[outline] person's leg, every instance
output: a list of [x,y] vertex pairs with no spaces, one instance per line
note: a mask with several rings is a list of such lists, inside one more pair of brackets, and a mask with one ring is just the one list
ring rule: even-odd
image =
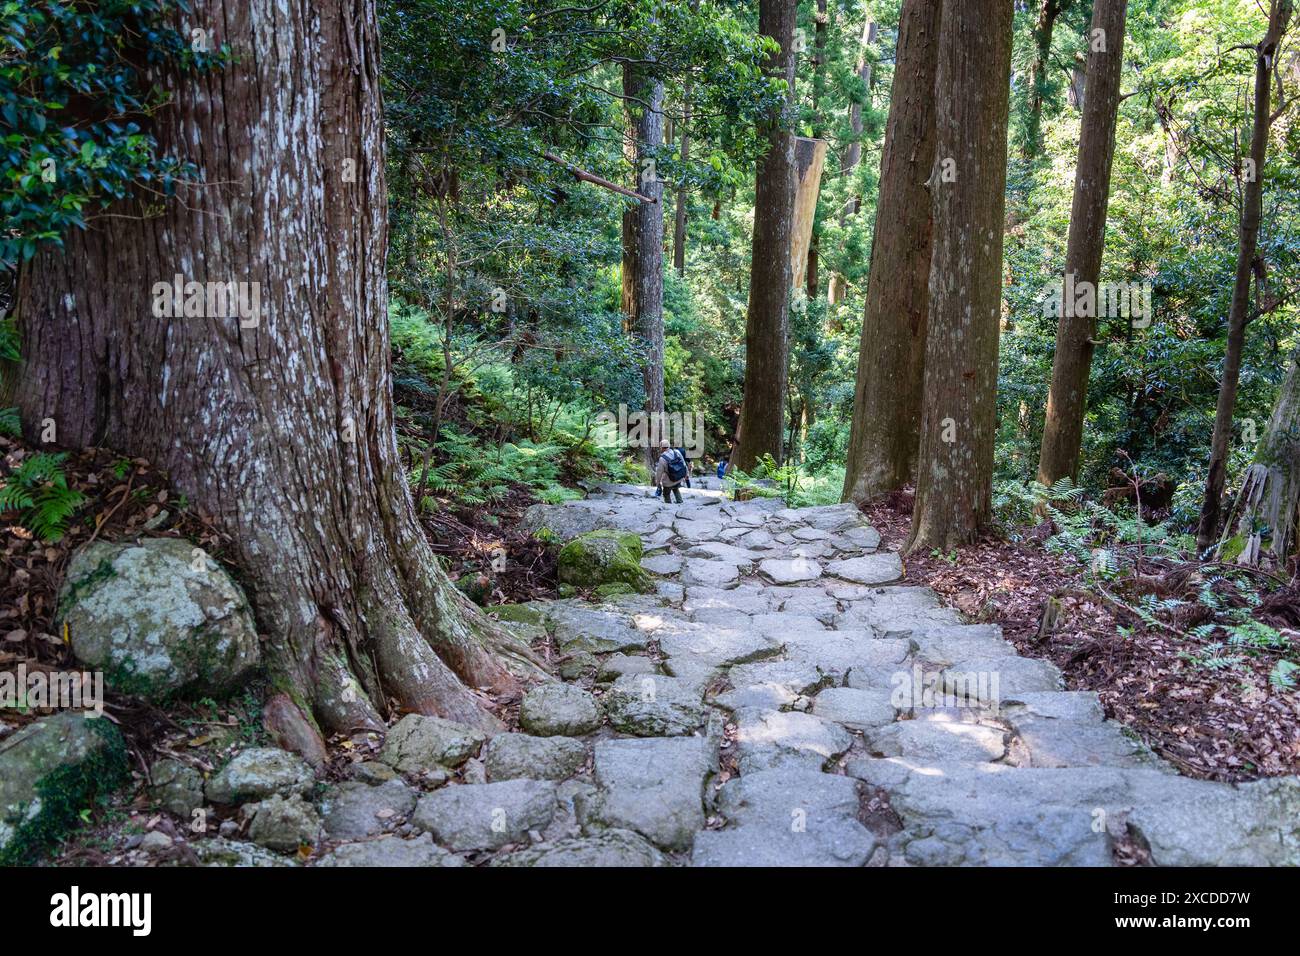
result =
[[677,504],[683,503],[683,498],[680,485],[676,485],[671,490]]

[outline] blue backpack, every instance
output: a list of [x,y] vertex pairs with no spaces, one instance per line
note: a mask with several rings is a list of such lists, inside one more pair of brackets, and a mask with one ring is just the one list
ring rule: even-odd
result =
[[722,480],[725,476],[727,465],[727,461],[724,459],[719,461],[717,469],[717,477]]
[[667,473],[672,482],[680,482],[686,478],[689,472],[685,459],[677,449],[671,449],[665,453]]

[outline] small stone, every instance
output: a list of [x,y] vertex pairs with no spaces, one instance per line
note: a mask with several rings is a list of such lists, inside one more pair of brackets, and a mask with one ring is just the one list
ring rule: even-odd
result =
[[323,855],[314,865],[325,867],[462,867],[466,865],[463,859],[434,844],[431,836],[425,833],[410,839],[392,835],[369,841],[342,845]]
[[599,727],[602,719],[599,706],[591,694],[579,687],[560,683],[545,683],[526,692],[520,707],[519,725],[529,733],[539,736],[580,736],[591,732]]
[[277,794],[247,808],[251,816],[248,833],[252,842],[270,849],[286,852],[294,851],[303,846],[313,846],[319,841],[321,821],[315,810],[300,797],[295,794],[287,798]]
[[830,720],[853,729],[865,729],[890,724],[895,720],[896,711],[891,700],[891,693],[886,691],[859,690],[845,687],[831,687],[819,692],[813,702],[813,714],[824,719]]
[[350,771],[353,778],[364,783],[375,784],[381,784],[398,778],[398,772],[386,764],[375,761],[364,761],[352,765]]
[[564,839],[549,843],[544,842],[532,848],[507,854],[492,861],[491,866],[518,867],[660,867],[668,865],[666,859],[660,851],[638,834],[628,830],[610,829],[590,836]]
[[698,692],[690,683],[670,677],[642,675],[625,675],[616,681],[606,696],[605,704],[611,726],[621,732],[643,737],[681,736],[693,733],[704,721],[705,711]]
[[325,831],[329,838],[337,840],[354,840],[383,833],[411,813],[416,803],[416,793],[399,780],[392,780],[377,786],[356,782],[345,782],[331,789],[321,802],[322,818]]
[[519,779],[486,784],[451,786],[420,798],[413,819],[416,827],[431,832],[438,843],[456,851],[494,849],[509,843],[525,842],[531,829],[544,829],[551,821],[556,807],[555,784],[551,782]]
[[587,752],[581,741],[561,736],[539,737],[528,734],[509,733],[496,735],[487,745],[485,762],[487,778],[492,781],[519,779],[561,780],[570,776],[586,762]]
[[174,843],[172,837],[159,831],[149,831],[140,841],[139,848],[143,851],[150,854],[160,854],[168,852],[173,849]]
[[204,786],[202,776],[198,770],[177,760],[168,758],[156,761],[150,768],[151,787],[150,794],[155,801],[176,816],[187,822],[191,819],[192,811],[204,805]]
[[487,738],[486,734],[472,727],[437,717],[409,713],[389,730],[378,758],[403,773],[417,773],[440,766],[450,768],[457,767],[478,751]]
[[216,775],[208,781],[205,790],[207,799],[213,803],[229,805],[264,799],[277,794],[306,794],[314,782],[314,774],[306,762],[296,755],[275,748],[252,748],[239,753]]
[[759,563],[759,573],[768,580],[780,585],[817,580],[823,575],[822,566],[815,560],[803,557],[796,557],[791,559],[768,558]]

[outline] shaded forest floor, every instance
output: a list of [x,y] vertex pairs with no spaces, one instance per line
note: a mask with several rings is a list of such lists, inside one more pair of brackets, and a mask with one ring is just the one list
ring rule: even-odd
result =
[[[1247,654],[1232,668],[1216,669],[1196,662],[1211,654],[1222,635],[1195,636],[1187,632],[1213,618],[1208,608],[1190,603],[1171,625],[1152,627],[1133,611],[1081,588],[1081,569],[1068,557],[1047,552],[1032,531],[1019,542],[991,538],[959,550],[953,555],[912,555],[904,560],[906,582],[930,586],[949,604],[978,622],[997,623],[1020,654],[1050,660],[1062,670],[1069,690],[1096,690],[1108,717],[1130,726],[1149,746],[1189,776],[1226,782],[1300,773],[1300,694],[1270,686],[1271,657]],[[898,546],[907,537],[911,520],[911,495],[901,494],[875,501],[863,510],[888,545]],[[1300,640],[1300,590],[1294,582],[1266,597],[1253,616]],[[1171,575],[1179,594],[1195,590],[1194,568]],[[1054,626],[1039,638],[1044,611],[1052,597],[1060,603]]]

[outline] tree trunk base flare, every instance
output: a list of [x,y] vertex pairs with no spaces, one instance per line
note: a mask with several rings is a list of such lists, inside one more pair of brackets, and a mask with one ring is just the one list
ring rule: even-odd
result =
[[913,480],[918,450],[926,341],[929,278],[932,243],[931,194],[927,184],[934,166],[935,134],[935,77],[938,39],[943,7],[941,0],[909,0],[901,11],[893,91],[881,163],[880,194],[873,237],[856,377],[856,390],[842,499],[859,503],[903,487]]
[[1283,569],[1295,548],[1297,527],[1300,522],[1300,355],[1299,351],[1290,361],[1287,375],[1280,389],[1267,429],[1257,445],[1253,463],[1248,467],[1222,539],[1216,549],[1221,555],[1230,541],[1236,538],[1240,549],[1235,559],[1238,563]]
[[28,435],[53,418],[63,447],[103,446],[157,463],[199,512],[230,536],[232,554],[262,630],[271,682],[328,733],[383,729],[385,716],[403,710],[441,716],[482,728],[498,727],[487,693],[511,696],[542,669],[527,647],[470,607],[439,567],[419,525],[395,439],[386,303],[386,211],[375,14],[372,0],[229,4],[199,1],[188,17],[199,23],[220,22],[236,60],[215,74],[160,77],[173,98],[153,120],[161,148],[196,164],[205,186],[183,185],[176,200],[154,207],[127,202],[66,240],[66,250],[45,249],[21,271],[17,313],[22,339],[22,372],[16,396]]
[[991,487],[995,448],[999,325],[1002,308],[1002,270],[1012,5],[1000,2],[992,4],[946,3],[940,30],[936,90],[945,91],[936,108],[936,162],[931,184],[933,199],[933,246],[930,271],[923,411],[912,528],[904,553],[934,549],[946,551],[975,540],[992,520]]

